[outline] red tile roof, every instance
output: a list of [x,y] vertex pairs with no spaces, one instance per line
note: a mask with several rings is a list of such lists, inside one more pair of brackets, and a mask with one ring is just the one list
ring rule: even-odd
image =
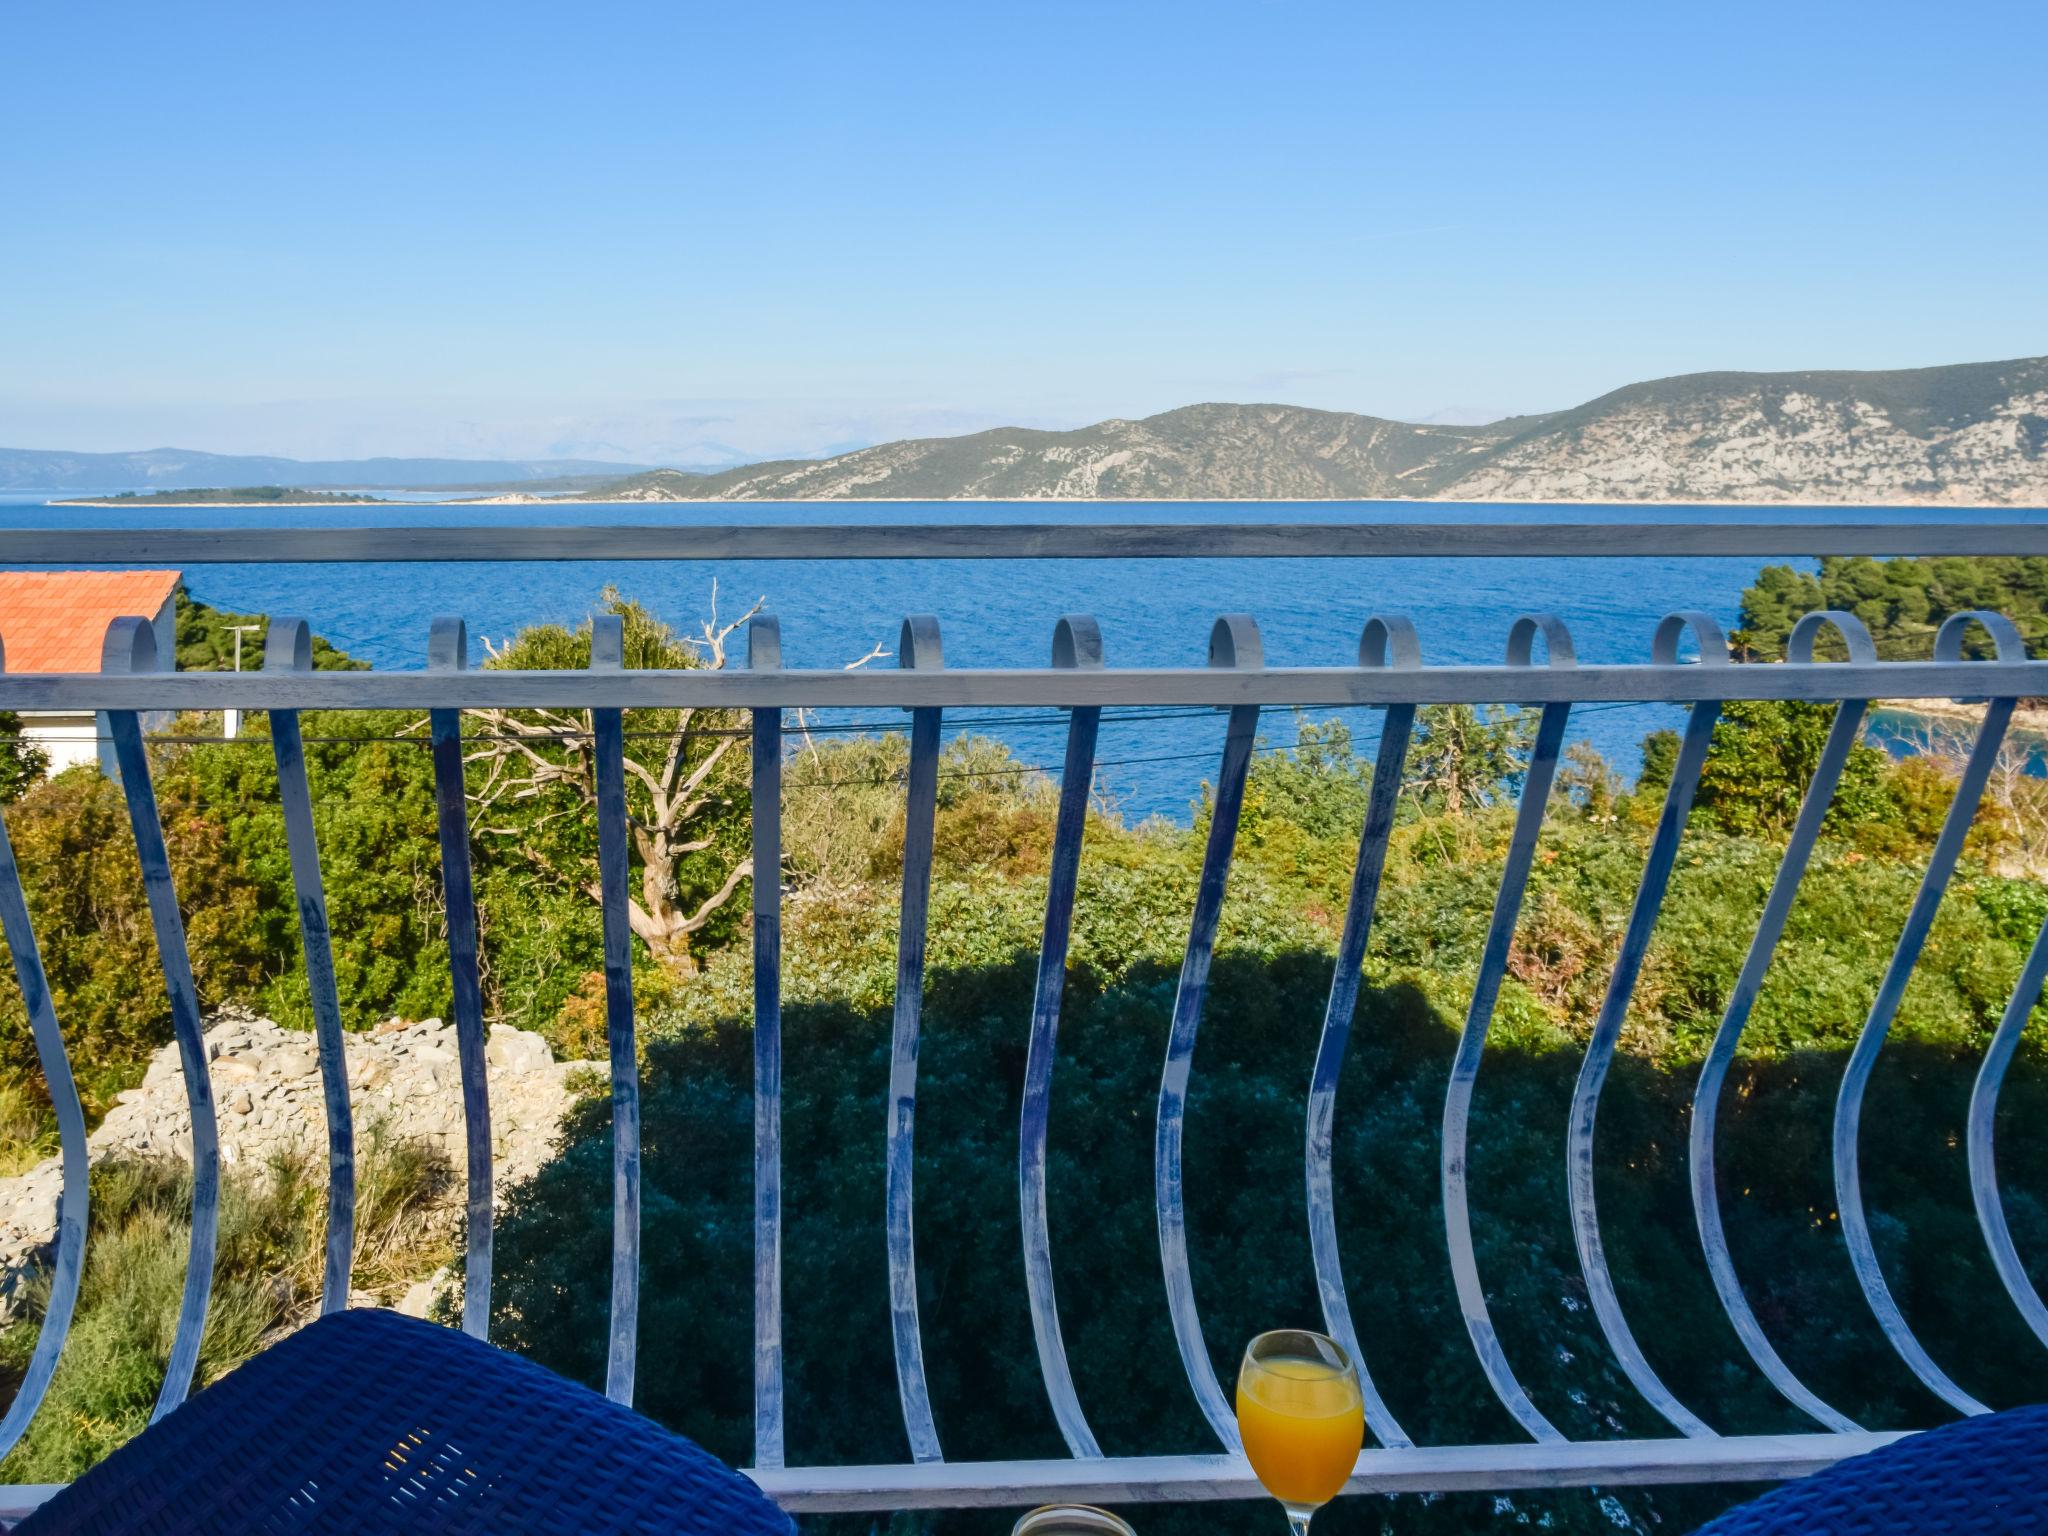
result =
[[0,572],[0,640],[8,672],[99,672],[104,635],[112,619],[129,615],[153,620],[178,587],[182,573],[174,570]]

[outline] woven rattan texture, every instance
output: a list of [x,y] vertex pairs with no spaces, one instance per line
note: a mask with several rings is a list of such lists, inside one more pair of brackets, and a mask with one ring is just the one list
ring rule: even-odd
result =
[[1912,1436],[1780,1488],[1701,1527],[1694,1536],[2020,1536],[2048,1532],[2048,1406],[2035,1406],[1971,1418]]
[[629,1533],[668,1536],[788,1536],[792,1523],[750,1483],[690,1442],[541,1367],[445,1328],[380,1310],[358,1308],[324,1318],[256,1356],[117,1451],[17,1528],[17,1536],[238,1536],[242,1533],[373,1536],[502,1536],[526,1532]]

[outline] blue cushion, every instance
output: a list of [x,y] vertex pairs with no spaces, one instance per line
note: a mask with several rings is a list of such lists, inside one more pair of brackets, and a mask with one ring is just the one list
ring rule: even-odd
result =
[[1777,1489],[1706,1524],[1694,1536],[1970,1536],[2035,1536],[2048,1530],[2048,1405],[1973,1417],[1903,1439]]
[[446,1328],[382,1310],[357,1308],[325,1317],[257,1355],[118,1450],[17,1527],[17,1536],[236,1536],[241,1533],[455,1536],[459,1533],[612,1532],[670,1536],[789,1536],[793,1524],[752,1483],[691,1442],[537,1365]]

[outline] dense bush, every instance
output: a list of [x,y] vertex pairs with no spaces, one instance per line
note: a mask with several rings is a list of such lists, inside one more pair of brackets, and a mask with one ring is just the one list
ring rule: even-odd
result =
[[[1789,831],[1816,768],[1837,712],[1833,704],[1749,700],[1724,703],[1695,797],[1696,813],[1723,831],[1739,834],[1780,836]],[[1859,740],[1850,750],[1828,812],[1828,829],[1895,850],[1933,839],[1948,798],[1945,783],[1930,805],[1921,767],[1893,763],[1881,749]],[[1639,790],[1660,792],[1667,786],[1677,758],[1678,733],[1662,730],[1645,737]]]

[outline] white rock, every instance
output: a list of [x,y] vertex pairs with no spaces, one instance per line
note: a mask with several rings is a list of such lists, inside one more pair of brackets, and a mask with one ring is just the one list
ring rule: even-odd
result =
[[[216,1122],[224,1164],[263,1170],[278,1153],[296,1153],[321,1166],[326,1156],[325,1104],[311,1035],[250,1015],[218,1018],[205,1035],[220,1114]],[[371,1128],[381,1123],[387,1138],[425,1138],[459,1174],[466,1159],[463,1103],[452,1028],[435,1018],[412,1025],[399,1020],[347,1037],[346,1048],[359,1153]],[[495,1181],[500,1189],[532,1175],[550,1156],[571,1098],[566,1079],[586,1063],[556,1063],[539,1035],[497,1025],[489,1039]],[[87,1141],[93,1161],[117,1154],[190,1157],[190,1119],[177,1048],[167,1044],[152,1057],[140,1087],[126,1091]],[[0,1325],[12,1317],[26,1269],[47,1259],[61,1183],[61,1163],[53,1158],[13,1179],[0,1179]],[[450,1222],[459,1217],[459,1191],[450,1207]]]
[[519,1073],[529,1072],[554,1065],[552,1053],[544,1040],[536,1034],[509,1029],[494,1030],[487,1048],[487,1060],[492,1067]]
[[445,1266],[428,1277],[416,1282],[408,1288],[394,1309],[402,1314],[423,1319],[427,1317],[439,1292],[449,1278],[449,1270]]

